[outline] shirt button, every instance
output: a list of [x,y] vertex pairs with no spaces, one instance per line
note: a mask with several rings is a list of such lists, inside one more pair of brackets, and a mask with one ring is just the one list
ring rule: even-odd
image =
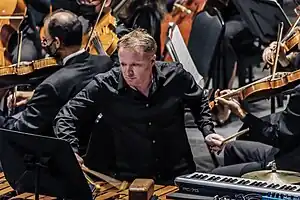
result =
[[146,107],[149,107],[149,104],[146,104]]
[[154,144],[157,142],[154,140],[151,142]]
[[150,126],[153,124],[150,122],[147,124]]

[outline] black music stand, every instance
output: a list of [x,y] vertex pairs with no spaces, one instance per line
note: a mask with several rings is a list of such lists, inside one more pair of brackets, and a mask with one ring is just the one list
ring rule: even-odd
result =
[[265,43],[269,43],[277,40],[278,24],[282,21],[284,25],[283,34],[284,36],[291,26],[291,24],[288,18],[283,10],[276,0],[232,0],[233,4],[234,4],[241,15],[242,19],[244,19],[253,35],[259,37],[261,41]]
[[92,193],[75,156],[68,142],[60,139],[36,135],[3,129],[0,129],[0,159],[5,177],[13,189],[23,192],[35,193],[35,199],[39,199],[39,194],[66,199],[81,199],[92,200]]

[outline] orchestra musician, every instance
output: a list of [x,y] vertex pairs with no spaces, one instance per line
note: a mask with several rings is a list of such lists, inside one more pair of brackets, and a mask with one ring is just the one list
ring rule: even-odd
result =
[[[218,103],[229,108],[232,112],[240,118],[244,123],[242,129],[249,127],[251,137],[255,138],[256,141],[237,140],[226,144],[224,148],[224,166],[213,170],[213,173],[234,176],[240,176],[248,172],[266,169],[271,166],[267,165],[274,160],[278,167],[284,170],[292,170],[299,171],[299,165],[295,162],[282,162],[285,160],[285,156],[298,149],[299,147],[299,139],[300,135],[299,128],[297,124],[300,114],[300,108],[299,104],[300,96],[300,85],[294,88],[294,89],[287,106],[285,110],[282,112],[271,115],[271,121],[263,120],[245,111],[237,100],[233,99],[227,100],[223,98],[217,98]],[[297,152],[294,152],[293,159],[297,158]]]
[[57,10],[50,15],[46,17],[44,23],[45,30],[42,46],[48,54],[54,57],[61,65],[60,69],[48,77],[36,87],[34,91],[30,93],[26,93],[19,91],[15,94],[16,105],[13,96],[10,96],[8,106],[12,107],[26,104],[24,110],[16,115],[11,117],[1,117],[1,126],[8,129],[37,134],[50,136],[54,136],[52,129],[52,122],[59,109],[72,97],[76,94],[97,74],[108,71],[112,65],[110,58],[106,56],[101,56],[91,55],[83,49],[81,49],[82,35],[82,25],[77,16],[70,11],[62,10]]
[[93,124],[100,112],[105,129],[100,129],[97,134],[105,135],[109,134],[113,139],[111,148],[108,153],[113,153],[114,160],[110,169],[111,175],[121,180],[132,180],[138,177],[144,177],[153,178],[156,183],[168,182],[172,184],[175,177],[179,175],[195,171],[195,165],[184,126],[184,108],[186,104],[194,114],[195,122],[199,129],[206,137],[206,142],[212,146],[219,146],[224,137],[215,133],[208,105],[208,100],[202,88],[197,85],[191,74],[185,71],[181,64],[155,61],[157,45],[153,37],[147,34],[145,30],[136,29],[122,37],[118,44],[118,52],[120,63],[120,68],[114,68],[106,73],[97,75],[92,82],[88,85],[61,109],[55,119],[54,127],[56,136],[69,141],[77,156],[80,139],[78,137],[81,133],[83,125]]
[[[46,56],[46,53],[41,46],[40,32],[39,31],[42,26],[43,28],[43,18],[51,12],[60,9],[68,10],[79,16],[79,18],[83,25],[83,32],[86,32],[90,27],[94,25],[93,23],[96,19],[101,7],[103,0],[84,1],[67,0],[62,1],[58,0],[40,0],[42,1],[34,0],[25,1],[27,8],[27,18],[23,22],[20,28],[23,34],[23,38],[21,55],[21,61],[31,61],[43,58]],[[18,37],[15,33],[10,40],[8,50],[11,57],[12,63],[16,63],[18,55]],[[108,9],[112,0],[107,0],[105,5]]]
[[[223,115],[228,117],[228,111],[230,111],[240,118],[243,122],[242,130],[250,128],[249,136],[252,141],[237,140],[226,144],[224,148],[224,166],[213,170],[213,173],[236,176],[240,176],[248,172],[266,169],[270,167],[269,163],[275,160],[275,162],[280,169],[288,170],[299,171],[299,162],[298,158],[299,148],[299,142],[300,132],[297,124],[300,114],[300,108],[299,104],[300,96],[300,85],[299,85],[288,92],[291,93],[287,106],[284,111],[270,115],[261,119],[251,114],[246,112],[238,101],[234,99],[227,100],[221,97],[217,97],[219,108]],[[299,53],[293,52],[288,55],[286,55],[284,48],[279,48],[279,54],[278,61],[283,68],[287,68],[289,70],[295,70],[299,69]],[[275,51],[277,44],[276,42],[272,42],[263,52],[263,58],[264,62],[274,62]],[[225,94],[231,90],[225,90],[220,93]]]

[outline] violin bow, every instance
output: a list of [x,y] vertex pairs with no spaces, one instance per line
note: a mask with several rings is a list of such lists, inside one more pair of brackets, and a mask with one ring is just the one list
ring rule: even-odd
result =
[[129,0],[123,0],[119,2],[115,7],[112,12],[113,12],[114,15],[117,16],[127,2]]
[[93,27],[92,28],[91,32],[89,36],[88,41],[85,47],[86,51],[87,50],[90,43],[95,30],[95,28],[99,21],[103,12],[105,5],[107,1],[108,0],[103,0],[103,3],[102,3],[100,11],[97,17],[97,19]]
[[276,49],[274,62],[272,68],[271,67],[272,73],[271,71],[272,75],[272,79],[276,78],[275,77],[275,75],[277,68],[278,59],[281,45],[280,42],[282,37],[283,29],[283,22],[280,22],[278,26],[279,26],[278,29],[277,44]]

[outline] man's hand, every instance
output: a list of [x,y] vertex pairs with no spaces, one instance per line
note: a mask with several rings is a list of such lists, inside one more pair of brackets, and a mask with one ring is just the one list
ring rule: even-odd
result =
[[[273,42],[268,46],[270,47],[265,48],[265,49],[262,55],[262,58],[265,63],[273,64],[275,60],[275,56],[277,44],[277,42]],[[279,55],[278,59],[280,63],[283,67],[286,67],[289,63],[289,62],[286,56],[286,52],[282,43],[280,43],[281,46],[279,50]]]
[[[215,105],[216,111],[216,115],[215,115],[217,118],[219,122],[223,123],[227,120],[228,120],[229,117],[231,113],[231,111],[227,105],[220,104],[216,103]],[[227,94],[231,92],[231,90],[227,89],[228,90],[224,90],[220,91],[219,89],[215,91],[214,97],[215,99],[223,95]]]
[[246,115],[247,114],[246,111],[243,110],[239,102],[236,100],[232,98],[231,98],[228,100],[227,100],[224,98],[218,97],[217,99],[216,97],[216,102],[217,100],[218,104],[222,104],[223,106],[227,106],[231,111],[241,119],[243,119]]
[[26,105],[28,101],[32,98],[34,92],[32,91],[17,91],[15,95],[15,98],[13,94],[10,94],[7,99],[7,106],[8,108],[17,107],[24,105]]
[[206,144],[208,144],[209,145],[211,150],[217,152],[221,150],[223,146],[222,145],[223,140],[224,142],[224,137],[218,134],[210,134],[206,136],[205,139]]

